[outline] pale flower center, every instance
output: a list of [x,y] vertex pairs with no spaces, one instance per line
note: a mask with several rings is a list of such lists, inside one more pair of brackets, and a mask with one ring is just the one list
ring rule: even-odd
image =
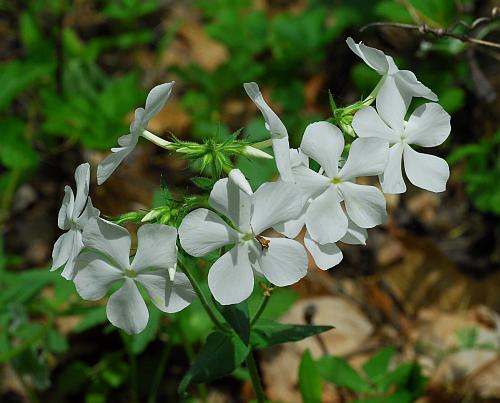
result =
[[138,275],[137,274],[134,270],[130,269],[126,269],[124,272],[125,276],[130,278],[134,278]]
[[331,179],[331,183],[335,185],[337,185],[341,183],[342,181],[340,177],[335,177]]

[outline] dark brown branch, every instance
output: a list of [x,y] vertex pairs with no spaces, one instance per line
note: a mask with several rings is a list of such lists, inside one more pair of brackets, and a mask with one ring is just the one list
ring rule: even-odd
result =
[[461,34],[452,31],[458,26],[461,25],[467,28],[470,32],[483,24],[491,22],[498,19],[498,15],[496,13],[492,13],[492,18],[482,17],[477,19],[470,25],[462,21],[458,21],[446,28],[434,28],[424,24],[420,25],[392,22],[376,22],[365,25],[360,30],[360,33],[369,28],[379,26],[392,27],[411,30],[420,32],[422,34],[429,34],[438,38],[447,37],[457,39],[465,43],[469,43],[473,45],[477,45],[500,49],[500,43],[498,43],[476,38],[467,34]]

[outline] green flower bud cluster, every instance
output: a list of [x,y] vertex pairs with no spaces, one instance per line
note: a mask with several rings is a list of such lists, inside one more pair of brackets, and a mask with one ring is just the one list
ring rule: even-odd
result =
[[240,155],[250,157],[272,159],[273,157],[257,148],[252,146],[251,142],[245,140],[241,140],[236,138],[240,133],[241,129],[234,133],[227,139],[221,142],[214,138],[208,138],[202,144],[188,141],[184,141],[174,138],[170,146],[172,150],[183,155],[183,158],[190,160],[195,161],[200,171],[203,172],[209,171],[213,178],[220,178],[225,173],[229,173],[234,167],[231,157]]
[[152,223],[171,224],[176,222],[179,214],[179,210],[170,206],[161,206],[163,207],[158,207],[151,210],[142,218],[141,222],[145,223],[146,222]]

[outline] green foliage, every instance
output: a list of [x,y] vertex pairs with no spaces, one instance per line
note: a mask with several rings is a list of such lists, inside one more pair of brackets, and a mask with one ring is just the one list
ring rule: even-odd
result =
[[253,326],[251,334],[251,343],[254,348],[266,348],[275,345],[290,342],[298,341],[308,337],[317,335],[326,331],[333,329],[333,326],[300,325],[283,324],[266,319],[261,319]]
[[227,322],[241,339],[245,345],[248,345],[250,341],[250,324],[248,307],[248,303],[246,300],[238,304],[232,305],[221,305],[217,303],[216,306],[219,311]]
[[303,354],[300,362],[299,371],[299,386],[303,402],[314,403],[321,403],[321,379],[316,365],[308,349]]
[[[68,89],[63,96],[47,90],[42,92],[42,101],[44,109],[47,113],[47,117],[42,127],[44,133],[51,136],[63,136],[79,142],[87,147],[97,149],[107,149],[115,145],[118,137],[128,133],[128,128],[124,121],[124,116],[140,103],[144,95],[143,91],[138,89],[137,76],[133,73],[111,80],[97,71],[91,72],[87,69],[97,69],[91,65],[87,68],[76,67],[71,73],[72,77],[67,82],[80,83],[81,88],[78,89],[81,95],[74,97],[75,88]],[[92,73],[98,75],[93,83],[91,78]]]
[[195,361],[184,377],[179,386],[179,393],[183,395],[188,385],[192,382],[198,383],[207,382],[228,374],[235,370],[247,357],[249,350],[249,346],[244,344],[239,337],[216,331],[209,335],[204,346],[198,354]]
[[481,139],[478,143],[465,145],[454,150],[448,157],[448,162],[453,165],[463,160],[464,168],[461,180],[466,184],[466,190],[476,208],[484,212],[489,212],[500,215],[500,189],[498,185],[498,179],[500,175],[500,130],[491,137]]
[[325,356],[316,361],[317,371],[324,380],[355,392],[358,398],[354,402],[361,403],[378,403],[387,402],[396,403],[413,402],[422,395],[426,384],[426,379],[421,373],[418,363],[402,363],[392,370],[390,364],[396,350],[390,346],[378,352],[363,365],[363,372],[358,372],[343,358],[331,356]]

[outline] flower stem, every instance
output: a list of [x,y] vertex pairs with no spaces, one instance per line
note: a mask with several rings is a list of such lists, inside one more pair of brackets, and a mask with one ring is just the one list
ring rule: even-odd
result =
[[252,327],[257,321],[259,319],[261,315],[264,311],[269,301],[271,294],[272,293],[266,292],[264,295],[256,312],[252,318],[250,322],[250,327]]
[[151,384],[151,387],[148,398],[148,403],[157,403],[157,397],[160,385],[165,372],[166,366],[171,350],[171,344],[165,341],[159,359],[157,363],[157,367]]
[[266,401],[260,377],[257,368],[252,349],[248,355],[246,361],[247,366],[251,379],[251,380],[256,397],[258,403],[264,403]]
[[364,106],[368,106],[371,105],[376,98],[381,87],[384,81],[386,76],[382,76],[381,78],[370,94],[364,99],[362,103],[363,103]]
[[197,281],[184,263],[178,258],[178,266],[186,276],[187,276],[203,307],[213,323],[220,331],[227,332],[223,325],[218,318],[212,307],[206,298],[200,286]]
[[131,337],[123,331],[120,331],[120,335],[125,346],[127,353],[129,361],[130,367],[130,384],[131,402],[135,403],[138,402],[138,387],[137,366],[137,362],[135,354],[132,350],[131,341]]
[[251,146],[254,148],[259,149],[267,148],[272,146],[272,139],[268,139],[263,141],[255,143],[254,142]]
[[152,133],[147,130],[143,130],[142,136],[158,146],[168,150],[173,150],[172,145],[172,143],[159,137]]

